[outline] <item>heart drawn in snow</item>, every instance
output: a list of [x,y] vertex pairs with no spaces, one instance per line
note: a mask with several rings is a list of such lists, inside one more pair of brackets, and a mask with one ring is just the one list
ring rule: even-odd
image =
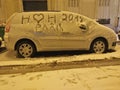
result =
[[38,23],[42,20],[44,19],[44,15],[42,14],[34,14],[33,17],[34,20],[38,22],[36,23]]

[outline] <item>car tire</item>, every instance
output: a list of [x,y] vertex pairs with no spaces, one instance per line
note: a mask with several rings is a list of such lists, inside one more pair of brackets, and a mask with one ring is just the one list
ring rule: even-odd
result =
[[104,53],[108,50],[108,46],[106,40],[102,39],[97,39],[93,41],[91,45],[90,51],[94,53]]
[[17,51],[18,57],[26,58],[31,57],[33,57],[36,51],[35,45],[31,42],[29,41],[21,41],[17,46]]

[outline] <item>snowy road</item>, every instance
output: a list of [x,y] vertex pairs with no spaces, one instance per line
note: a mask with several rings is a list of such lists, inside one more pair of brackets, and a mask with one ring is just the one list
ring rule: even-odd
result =
[[86,68],[70,69],[66,70],[62,70],[48,71],[42,72],[24,73],[12,74],[4,75],[0,75],[0,90],[120,90],[120,66],[108,66],[106,67],[100,67]]

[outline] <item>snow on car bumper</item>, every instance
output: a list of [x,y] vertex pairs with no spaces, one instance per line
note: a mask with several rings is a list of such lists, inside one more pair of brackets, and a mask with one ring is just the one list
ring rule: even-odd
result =
[[116,46],[117,40],[117,36],[115,36],[111,34],[109,38],[107,38],[108,42],[108,49],[110,50],[114,50]]
[[8,37],[9,36],[5,34],[4,37],[4,42],[5,40],[4,44],[5,42],[5,47],[7,48]]

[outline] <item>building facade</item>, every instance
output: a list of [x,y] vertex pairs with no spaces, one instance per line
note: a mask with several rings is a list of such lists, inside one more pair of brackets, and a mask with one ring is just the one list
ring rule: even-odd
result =
[[52,10],[61,10],[70,11],[82,14],[91,18],[96,19],[109,19],[112,21],[109,23],[114,24],[115,24],[116,19],[119,17],[120,17],[120,0],[0,0],[0,22],[5,22],[7,18],[15,12],[30,11],[35,11]]

